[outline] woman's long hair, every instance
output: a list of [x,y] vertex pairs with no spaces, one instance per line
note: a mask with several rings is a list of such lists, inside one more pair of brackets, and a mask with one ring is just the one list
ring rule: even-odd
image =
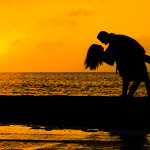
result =
[[95,44],[91,45],[87,53],[87,55],[84,65],[85,63],[85,69],[90,68],[90,70],[94,70],[98,68],[100,64],[101,65],[102,64],[102,60],[103,54],[104,50],[103,52],[103,47],[100,45]]

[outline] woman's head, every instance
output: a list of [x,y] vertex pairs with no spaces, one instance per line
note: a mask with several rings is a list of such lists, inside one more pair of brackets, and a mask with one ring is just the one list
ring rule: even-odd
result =
[[104,50],[103,52],[103,47],[100,45],[95,44],[91,45],[87,53],[87,56],[85,62],[85,69],[90,68],[90,70],[94,70],[98,68],[98,66],[102,64],[102,60],[103,54]]

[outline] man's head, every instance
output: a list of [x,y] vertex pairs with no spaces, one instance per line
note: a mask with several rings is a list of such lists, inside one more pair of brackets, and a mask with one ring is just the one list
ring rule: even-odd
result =
[[99,32],[99,33],[97,37],[101,42],[107,45],[110,41],[110,34],[104,31],[103,31]]

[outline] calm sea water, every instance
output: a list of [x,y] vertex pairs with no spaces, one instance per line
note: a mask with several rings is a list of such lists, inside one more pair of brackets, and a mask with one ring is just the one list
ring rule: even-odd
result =
[[[45,96],[48,95],[59,95],[78,96],[117,96],[121,95],[122,89],[122,81],[120,77],[114,73],[106,73],[90,72],[68,73],[64,72],[66,73],[0,73],[0,95],[32,95],[36,96],[41,95]],[[136,93],[135,92],[135,96],[147,96],[146,88],[145,87],[144,83],[141,83]]]

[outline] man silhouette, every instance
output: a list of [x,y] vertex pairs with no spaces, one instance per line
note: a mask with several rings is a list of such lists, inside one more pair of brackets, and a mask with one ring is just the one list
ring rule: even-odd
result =
[[145,63],[145,61],[149,62],[149,56],[145,55],[145,51],[143,47],[135,40],[127,36],[123,35],[119,35],[111,33],[110,34],[104,31],[101,31],[98,35],[97,37],[100,41],[106,45],[109,44],[109,45],[105,52],[105,55],[111,59],[112,63],[116,62],[117,66],[117,70],[119,70],[119,73],[123,80],[123,96],[127,96],[127,92],[130,80],[131,81],[133,81],[133,83],[130,88],[128,96],[132,96],[138,87],[141,81],[144,81],[147,91],[149,97],[150,95],[150,83],[148,74],[147,69]]

